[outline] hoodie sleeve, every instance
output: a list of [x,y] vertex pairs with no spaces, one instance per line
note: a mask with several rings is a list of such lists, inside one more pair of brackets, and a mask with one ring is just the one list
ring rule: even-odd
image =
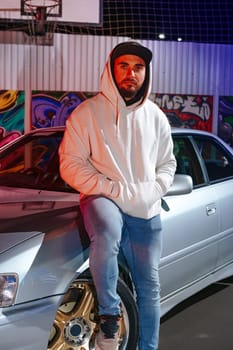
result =
[[157,190],[160,194],[161,198],[164,196],[172,184],[173,182],[174,176],[176,169],[176,160],[173,151],[173,143],[171,135],[171,129],[166,117],[163,120],[163,125],[161,129],[160,139],[158,153],[158,158],[156,168],[156,186]]
[[59,149],[60,165],[60,173],[62,178],[73,188],[83,194],[90,195],[105,195],[115,198],[118,194],[120,189],[118,183],[109,179],[104,175],[97,171],[94,166],[90,162],[90,148],[88,131],[84,126],[79,124],[73,113],[66,123],[66,129]]

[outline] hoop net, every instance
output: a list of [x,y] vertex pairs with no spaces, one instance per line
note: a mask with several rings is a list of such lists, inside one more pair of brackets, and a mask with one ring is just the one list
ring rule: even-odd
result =
[[54,34],[57,24],[56,20],[50,21],[48,19],[49,16],[54,16],[55,11],[56,7],[60,5],[60,0],[24,0],[24,6],[25,12],[28,18],[28,33],[25,44],[29,44],[48,45],[53,45],[53,40]]
[[181,41],[209,43],[214,43],[233,44],[233,0],[160,0],[156,1],[148,0],[103,0],[103,24],[100,26],[68,25],[62,27],[61,31],[66,33],[114,36],[126,36],[134,39],[147,40],[152,40]]

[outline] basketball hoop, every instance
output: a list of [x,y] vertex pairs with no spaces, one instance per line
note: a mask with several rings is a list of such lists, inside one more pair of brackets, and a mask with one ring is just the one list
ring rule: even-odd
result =
[[57,13],[57,7],[61,5],[61,0],[23,0],[23,4],[24,8],[23,14],[28,16],[28,33],[29,37],[27,41],[32,44],[51,45],[53,44],[53,38],[56,27],[56,20],[50,21],[47,20],[49,16],[54,17],[58,16]]

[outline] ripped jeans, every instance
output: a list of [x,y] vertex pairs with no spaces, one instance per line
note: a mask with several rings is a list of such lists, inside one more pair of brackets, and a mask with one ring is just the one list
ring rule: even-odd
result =
[[161,224],[160,215],[154,217],[150,219],[144,219],[133,217],[123,213],[116,204],[109,199],[101,196],[90,196],[81,201],[81,209],[85,226],[91,242],[90,249],[90,267],[97,294],[99,306],[99,315],[103,314],[115,315],[120,313],[120,299],[117,293],[118,267],[118,255],[120,248],[123,253],[128,265],[136,291],[139,314],[139,350],[158,350],[160,318],[160,288],[158,270],[161,252]]

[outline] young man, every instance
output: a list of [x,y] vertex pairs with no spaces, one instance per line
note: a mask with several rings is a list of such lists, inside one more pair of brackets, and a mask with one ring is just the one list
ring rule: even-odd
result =
[[69,117],[64,137],[60,149],[60,169],[63,179],[71,186],[80,192],[81,208],[86,229],[90,238],[90,267],[96,289],[99,304],[100,330],[96,337],[95,350],[118,350],[118,333],[120,314],[120,299],[116,291],[118,275],[118,254],[121,247],[129,267],[135,287],[139,312],[139,350],[156,350],[158,346],[160,317],[160,289],[158,267],[161,251],[161,224],[160,219],[161,199],[172,184],[176,166],[170,128],[167,118],[159,108],[147,98],[150,92],[152,51],[136,42],[132,41],[119,44],[111,52],[101,78],[101,92],[94,97],[83,102]]

